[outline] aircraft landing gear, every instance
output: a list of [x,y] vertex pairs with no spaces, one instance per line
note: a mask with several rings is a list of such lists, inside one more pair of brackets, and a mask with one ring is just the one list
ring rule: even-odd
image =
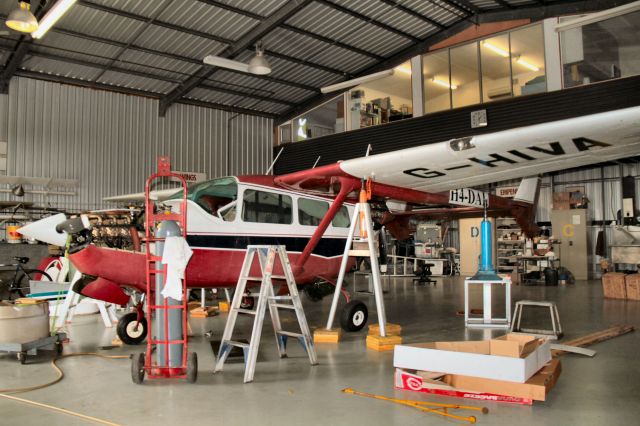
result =
[[116,331],[118,336],[125,344],[134,345],[142,343],[145,339],[147,335],[148,326],[147,325],[147,321],[142,311],[142,305],[138,304],[136,307],[136,312],[131,312],[124,315],[118,322]]
[[340,317],[341,328],[348,332],[355,332],[361,330],[366,325],[368,317],[368,310],[366,306],[363,302],[356,300],[352,300],[343,307]]

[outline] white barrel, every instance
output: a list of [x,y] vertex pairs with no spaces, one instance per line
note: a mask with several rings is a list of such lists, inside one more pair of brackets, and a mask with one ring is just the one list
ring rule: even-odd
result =
[[47,302],[38,304],[30,305],[11,304],[4,302],[0,302],[0,343],[27,343],[49,336],[49,311]]

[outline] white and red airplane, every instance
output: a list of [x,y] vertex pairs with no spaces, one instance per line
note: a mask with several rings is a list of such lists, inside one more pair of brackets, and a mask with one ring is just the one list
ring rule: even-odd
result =
[[[633,107],[575,118],[451,140],[346,161],[280,176],[246,176],[224,177],[193,185],[188,189],[187,240],[194,253],[187,268],[188,286],[194,288],[235,286],[248,244],[283,244],[287,247],[297,284],[309,284],[320,278],[330,281],[337,276],[356,197],[363,179],[370,179],[372,200],[379,207],[373,216],[400,240],[408,237],[408,218],[413,214],[432,217],[480,214],[481,209],[451,206],[448,191],[634,156],[640,154],[640,107]],[[84,276],[73,288],[81,294],[111,303],[126,304],[130,297],[122,288],[146,289],[144,253],[100,247],[88,242],[76,243],[70,249],[70,260]],[[523,230],[531,236],[537,231],[534,221],[538,179],[524,179],[515,199],[489,196],[489,214],[514,216]],[[138,343],[145,339],[146,329],[142,305],[138,303],[137,310],[124,316],[118,325],[118,334],[126,343]],[[342,327],[353,331],[363,327],[367,308],[362,302],[352,301],[344,307]],[[23,235],[52,243],[55,224],[51,217],[20,229]],[[399,201],[408,207],[402,211],[390,211],[384,207],[387,201]],[[110,198],[124,201],[138,199],[142,193]],[[181,199],[169,197],[164,203],[176,209]],[[49,231],[43,232],[42,221],[48,221]]]

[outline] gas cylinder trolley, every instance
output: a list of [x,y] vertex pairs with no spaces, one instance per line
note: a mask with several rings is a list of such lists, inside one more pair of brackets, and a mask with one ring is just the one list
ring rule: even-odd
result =
[[[168,266],[162,263],[166,237],[179,236],[186,239],[187,225],[187,183],[181,175],[171,172],[170,157],[159,157],[158,162],[158,170],[147,179],[145,187],[145,207],[146,275],[146,315],[150,325],[147,340],[146,352],[132,355],[132,379],[134,383],[141,384],[146,376],[151,379],[166,378],[184,378],[192,384],[197,378],[197,356],[195,352],[188,352],[187,324],[187,276],[186,271],[182,283],[182,300],[178,301],[170,297],[166,298],[160,293],[167,281]],[[180,182],[182,186],[182,199],[179,212],[169,210],[151,197],[150,193],[153,183],[163,178],[171,178]]]

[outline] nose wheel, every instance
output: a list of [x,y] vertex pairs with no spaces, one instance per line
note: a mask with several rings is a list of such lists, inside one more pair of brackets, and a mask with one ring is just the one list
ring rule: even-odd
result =
[[117,335],[125,344],[134,345],[142,343],[145,339],[147,335],[147,320],[143,316],[138,323],[138,312],[130,312],[119,319],[117,326]]
[[366,306],[363,302],[356,300],[352,300],[343,307],[340,319],[341,328],[346,331],[351,332],[355,332],[361,330],[366,325],[368,317],[368,310]]

